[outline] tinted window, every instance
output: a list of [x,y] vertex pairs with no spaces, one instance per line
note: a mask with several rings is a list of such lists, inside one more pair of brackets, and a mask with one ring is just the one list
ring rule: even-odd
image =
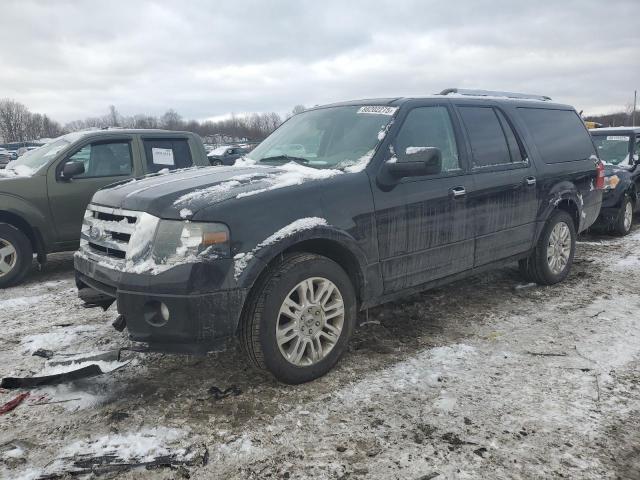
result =
[[506,138],[512,162],[524,162],[527,158],[521,143],[518,139],[510,123],[502,112],[496,109],[495,111],[498,116]]
[[67,161],[75,161],[84,163],[85,167],[85,171],[83,175],[78,175],[73,178],[108,177],[113,176],[130,175],[132,172],[132,161],[130,148],[128,140],[123,142],[99,143],[88,144],[69,157]]
[[493,108],[487,107],[460,107],[460,112],[470,140],[473,156],[473,165],[477,167],[505,164],[511,163],[511,158],[504,132],[497,115]]
[[411,160],[407,157],[407,149],[411,147],[436,147],[440,149],[442,154],[442,167],[443,171],[459,169],[458,153],[453,128],[449,114],[446,107],[437,107],[424,107],[416,108],[410,111],[396,137],[394,144],[394,150],[399,162]]
[[148,170],[151,172],[157,172],[163,169],[174,169],[191,167],[193,164],[190,150],[187,139],[144,139],[144,146]]
[[584,124],[575,111],[571,110],[557,110],[519,107],[519,111],[537,147],[544,162],[549,164],[573,161],[586,159],[595,154],[594,146]]

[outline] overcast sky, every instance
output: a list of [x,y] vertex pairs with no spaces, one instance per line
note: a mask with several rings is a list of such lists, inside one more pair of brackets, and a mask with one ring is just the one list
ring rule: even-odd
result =
[[111,103],[123,114],[145,113],[157,115],[172,107],[187,119],[201,119],[251,111],[289,111],[295,104],[312,105],[357,98],[432,94],[450,86],[517,91],[547,95],[591,114],[623,109],[633,101],[633,89],[640,89],[640,4],[638,0],[489,1],[350,1],[241,1],[54,1],[0,0],[0,98],[9,97],[25,103],[32,111],[48,114],[62,122],[105,114]]

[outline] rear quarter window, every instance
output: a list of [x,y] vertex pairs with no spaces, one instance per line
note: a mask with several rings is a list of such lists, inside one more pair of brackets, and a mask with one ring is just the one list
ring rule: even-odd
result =
[[157,172],[166,168],[170,170],[191,167],[193,164],[191,153],[187,139],[152,139],[148,138],[143,140],[148,172]]
[[550,164],[584,160],[596,154],[591,138],[582,121],[575,111],[571,110],[542,109],[538,108],[518,107],[519,113],[533,139],[544,162]]

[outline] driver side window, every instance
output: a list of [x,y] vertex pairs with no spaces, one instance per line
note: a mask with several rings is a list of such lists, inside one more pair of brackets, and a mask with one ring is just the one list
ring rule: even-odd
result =
[[67,161],[80,162],[84,164],[85,170],[83,174],[75,176],[74,178],[89,178],[119,176],[131,175],[132,171],[132,162],[129,142],[121,141],[123,142],[97,143],[90,144],[85,146],[68,158]]
[[410,111],[395,139],[394,150],[398,162],[405,162],[410,161],[408,153],[424,147],[437,147],[442,153],[442,171],[449,171],[460,169],[457,147],[452,123],[447,108],[440,106],[432,107],[418,107]]

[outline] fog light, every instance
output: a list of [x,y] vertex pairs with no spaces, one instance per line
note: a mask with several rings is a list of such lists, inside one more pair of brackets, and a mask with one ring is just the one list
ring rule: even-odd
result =
[[152,326],[157,327],[161,327],[167,324],[170,317],[170,312],[168,306],[162,302],[154,300],[145,303],[144,310],[144,318],[147,323]]

